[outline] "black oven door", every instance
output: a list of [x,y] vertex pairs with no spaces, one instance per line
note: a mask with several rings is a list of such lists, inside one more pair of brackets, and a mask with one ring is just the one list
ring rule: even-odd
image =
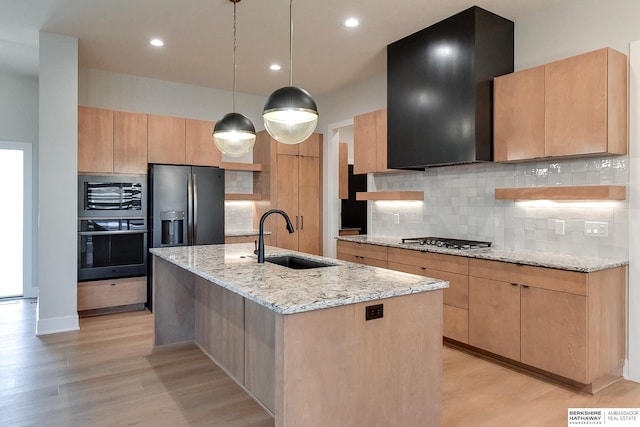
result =
[[80,229],[78,237],[78,280],[83,281],[138,276],[146,275],[147,249],[146,219],[88,219],[80,221]]

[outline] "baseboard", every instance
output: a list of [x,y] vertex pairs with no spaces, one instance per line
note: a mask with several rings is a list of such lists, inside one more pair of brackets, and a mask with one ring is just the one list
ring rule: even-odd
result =
[[51,318],[39,318],[39,310],[37,310],[36,327],[36,336],[52,334],[63,332],[79,330],[79,318],[77,314],[71,316]]

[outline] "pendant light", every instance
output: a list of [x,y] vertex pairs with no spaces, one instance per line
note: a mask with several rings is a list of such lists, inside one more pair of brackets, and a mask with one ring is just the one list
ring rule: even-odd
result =
[[234,5],[234,27],[233,50],[233,91],[232,112],[225,115],[216,122],[213,132],[213,137],[216,147],[223,153],[232,157],[239,157],[247,153],[254,146],[256,138],[255,127],[249,118],[235,111],[236,91],[236,4],[242,0],[230,0]]
[[289,86],[278,89],[270,95],[265,104],[263,112],[264,125],[269,134],[278,141],[287,144],[297,144],[307,139],[316,129],[318,118],[318,113],[316,103],[307,91],[293,86],[292,81],[292,59],[293,19],[293,0],[290,0],[290,25],[289,68]]

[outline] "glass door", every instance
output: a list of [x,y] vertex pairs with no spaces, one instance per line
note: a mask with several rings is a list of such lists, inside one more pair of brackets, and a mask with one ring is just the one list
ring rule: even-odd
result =
[[2,270],[2,280],[0,280],[0,298],[23,296],[23,246],[24,226],[23,222],[24,214],[24,187],[23,183],[24,169],[24,155],[22,150],[14,149],[0,149],[0,194],[2,198],[2,209],[0,209],[0,226],[2,230],[2,238],[0,238],[0,263]]

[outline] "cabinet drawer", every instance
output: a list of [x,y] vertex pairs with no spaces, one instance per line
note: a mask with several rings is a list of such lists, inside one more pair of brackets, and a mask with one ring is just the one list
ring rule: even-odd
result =
[[578,272],[539,267],[495,261],[473,259],[469,259],[469,275],[471,276],[535,287],[580,295],[587,295],[587,274]]
[[460,308],[444,304],[443,307],[443,336],[463,343],[468,343],[468,311]]
[[103,280],[78,283],[78,289],[77,310],[79,311],[111,307],[134,304],[146,303],[146,288],[147,284],[145,276],[139,277],[108,280]]
[[409,249],[389,248],[388,253],[388,261],[392,262],[423,267],[428,269],[444,271],[466,275],[468,274],[469,259],[465,257],[413,250]]
[[375,259],[361,256],[338,252],[337,257],[338,259],[350,262],[362,264],[377,267],[384,268],[388,268],[386,260]]
[[387,261],[387,247],[369,244],[358,243],[345,241],[337,241],[337,251],[342,253],[385,261]]
[[409,265],[388,261],[388,268],[394,270],[401,271],[413,274],[445,280],[449,282],[449,288],[444,289],[443,296],[444,305],[446,304],[464,309],[468,309],[468,276],[449,272],[420,267],[413,265]]

